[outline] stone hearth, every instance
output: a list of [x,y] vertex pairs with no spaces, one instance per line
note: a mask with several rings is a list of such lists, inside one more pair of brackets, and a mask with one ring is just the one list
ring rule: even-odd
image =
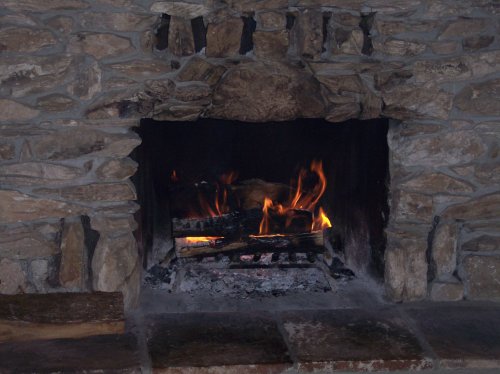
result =
[[0,15],[0,293],[45,293],[57,291],[123,291],[127,307],[135,305],[140,290],[143,254],[133,234],[135,229],[136,193],[129,179],[138,166],[127,156],[142,140],[131,130],[143,117],[164,121],[189,121],[206,118],[259,122],[291,120],[297,118],[323,118],[333,123],[354,119],[390,118],[390,213],[385,260],[385,293],[392,301],[431,300],[500,300],[499,209],[500,43],[498,39],[500,6],[495,0],[459,1],[301,0],[221,1],[77,0],[65,1],[3,0]]

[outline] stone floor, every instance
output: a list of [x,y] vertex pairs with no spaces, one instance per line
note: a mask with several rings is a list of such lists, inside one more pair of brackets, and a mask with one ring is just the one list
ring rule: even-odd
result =
[[[400,373],[419,371],[434,373],[500,373],[500,304],[473,302],[435,303],[419,303],[399,305],[376,303],[369,307],[345,303],[336,307],[324,302],[305,304],[295,310],[269,306],[272,301],[252,302],[230,311],[217,311],[209,305],[188,310],[193,305],[179,300],[176,309],[150,308],[146,299],[140,309],[127,317],[127,334],[88,337],[79,339],[60,339],[0,344],[0,373],[45,373],[49,372],[76,373],[238,373],[286,373],[374,371]],[[164,300],[157,298],[157,304],[161,305]]]

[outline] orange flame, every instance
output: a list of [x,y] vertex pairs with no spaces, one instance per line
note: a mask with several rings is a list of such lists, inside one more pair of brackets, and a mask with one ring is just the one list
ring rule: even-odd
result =
[[177,175],[176,170],[173,170],[170,177],[171,181],[175,183],[179,181],[179,179]]
[[237,179],[238,175],[235,171],[231,171],[223,174],[219,177],[219,182],[216,182],[215,195],[213,199],[213,206],[209,202],[205,196],[200,192],[198,192],[198,196],[199,202],[202,212],[202,216],[207,216],[212,217],[221,216],[229,212],[230,208],[228,204],[228,188],[227,186],[231,184]]
[[313,222],[312,229],[312,231],[315,231],[324,229],[332,227],[330,220],[325,213],[322,207],[320,207],[317,215]]
[[183,238],[185,239],[187,243],[201,243],[213,241],[218,239],[222,239],[224,237],[187,237]]

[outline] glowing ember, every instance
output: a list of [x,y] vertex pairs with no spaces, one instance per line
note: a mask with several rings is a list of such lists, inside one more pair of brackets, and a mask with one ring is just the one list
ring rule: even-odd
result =
[[186,237],[184,238],[186,242],[191,244],[194,243],[205,243],[213,241],[220,239],[224,238],[223,237],[219,237],[213,236],[215,237]]
[[173,170],[171,174],[170,178],[173,183],[177,183],[179,180],[178,176],[177,175],[176,170]]

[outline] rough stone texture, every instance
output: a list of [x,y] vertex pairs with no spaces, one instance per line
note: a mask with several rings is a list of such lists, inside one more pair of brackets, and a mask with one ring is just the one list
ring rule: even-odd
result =
[[0,51],[7,52],[35,52],[43,48],[56,44],[57,41],[51,32],[46,30],[39,30],[23,27],[8,27],[0,29]]
[[36,104],[38,109],[43,110],[41,111],[59,112],[68,110],[74,107],[76,103],[73,99],[65,95],[55,94],[48,95],[38,98]]
[[470,184],[440,173],[432,173],[428,174],[421,174],[401,184],[400,188],[407,190],[418,191],[425,191],[428,193],[440,193],[461,194],[473,192],[474,188]]
[[30,262],[31,281],[32,285],[35,289],[36,292],[45,293],[48,289],[47,279],[50,273],[49,265],[49,261],[45,259],[35,259]]
[[374,41],[374,51],[382,53],[397,56],[414,56],[418,55],[422,53],[426,50],[427,46],[421,43],[403,40],[392,39],[386,41],[382,43],[378,41]]
[[426,257],[427,243],[426,232],[422,230],[418,231],[413,231],[409,227],[404,231],[387,230],[387,249],[385,255],[385,286],[387,295],[394,301],[407,300],[415,300],[424,298],[427,294],[427,269],[428,267]]
[[36,1],[30,0],[3,0],[2,5],[11,10],[16,11],[32,11],[37,12],[41,11],[58,10],[78,10],[86,8],[89,6],[88,3],[82,0],[47,0],[42,3]]
[[449,278],[455,270],[457,265],[457,236],[458,236],[456,224],[439,224],[435,232],[432,242],[432,258],[434,266],[435,275],[438,279],[443,280]]
[[493,42],[495,38],[494,36],[490,35],[481,35],[477,36],[471,36],[464,39],[462,43],[464,50],[469,51],[475,51],[490,46]]
[[[322,117],[324,110],[324,105],[319,94],[319,84],[309,73],[292,70],[288,65],[275,63],[268,65],[261,63],[250,63],[232,69],[226,73],[223,80],[215,91],[213,99],[213,107],[210,111],[209,115],[216,118],[236,119],[253,122],[275,120],[283,120],[301,117]],[[258,96],[250,97],[246,94],[247,91],[258,92]],[[274,69],[274,74],[270,74],[270,68]]]
[[152,4],[150,10],[156,13],[165,13],[174,16],[186,19],[192,19],[201,16],[207,15],[211,11],[207,6],[200,4],[194,4],[186,2],[178,1],[174,2],[168,1],[159,1]]
[[112,159],[105,162],[96,169],[96,174],[98,178],[105,181],[116,180],[125,180],[131,176],[136,172],[138,165],[136,162],[128,158],[124,159]]
[[15,147],[13,144],[9,143],[0,143],[0,160],[12,160],[15,156]]
[[253,34],[254,50],[255,55],[259,58],[266,59],[284,59],[287,53],[289,44],[289,38],[288,31],[284,30],[272,32],[264,31],[257,31]]
[[118,183],[102,184],[96,183],[94,184],[90,184],[72,187],[66,187],[58,189],[39,189],[35,190],[36,193],[46,195],[54,195],[61,198],[74,201],[85,201],[89,202],[100,201],[118,201],[135,200],[136,198],[135,190],[131,184],[127,183]]
[[57,241],[57,237],[60,231],[59,225],[53,224],[40,224],[33,226],[23,226],[15,227],[7,226],[0,228],[0,258],[7,258],[15,260],[22,260],[40,257],[47,257],[55,254],[59,252]]
[[168,46],[170,52],[177,56],[188,56],[193,54],[195,50],[194,47],[194,42],[192,29],[191,22],[188,20],[173,16],[175,17],[171,17],[169,25]]
[[[260,30],[284,30],[286,23],[286,19],[282,12],[274,11],[265,11],[263,12],[259,12],[257,16],[257,28]],[[254,36],[255,38],[255,33]]]
[[193,83],[186,85],[177,85],[175,91],[175,97],[177,100],[190,102],[192,101],[196,101],[209,98],[212,94],[212,91],[209,86],[203,83]]
[[500,207],[500,194],[496,193],[496,194],[487,195],[474,199],[472,199],[465,203],[453,205],[448,208],[442,213],[442,217],[446,219],[454,219],[477,220],[495,219],[498,218],[498,214]]
[[497,116],[500,115],[500,109],[498,102],[500,99],[500,79],[496,79],[480,83],[472,84],[464,88],[457,96],[455,100],[455,106],[464,112],[473,114]]
[[500,257],[484,256],[466,256],[463,260],[461,276],[464,281],[467,293],[467,299],[476,300],[500,300],[500,273],[498,270],[500,267]]
[[488,235],[482,235],[477,237],[470,239],[466,241],[461,244],[461,251],[487,252],[496,251],[500,251],[500,236]]
[[152,76],[162,75],[171,71],[172,70],[171,65],[165,62],[156,60],[135,60],[127,62],[108,65],[109,67],[115,71],[128,77],[139,78],[148,78]]
[[112,233],[112,235],[121,235],[129,233],[135,231],[138,227],[137,223],[134,219],[134,217],[130,215],[114,217],[111,217],[100,215],[91,218],[91,228],[101,233]]
[[61,238],[61,260],[59,274],[59,283],[65,288],[79,290],[85,289],[85,278],[87,251],[84,242],[84,232],[82,224],[79,220],[75,221],[65,221],[63,227]]
[[81,15],[79,20],[83,28],[90,31],[101,30],[130,31],[135,31],[135,32],[147,29],[151,27],[157,19],[156,15],[146,14],[140,14],[128,12],[121,13],[99,12],[86,12]]
[[100,92],[102,88],[101,84],[102,76],[102,72],[97,62],[93,61],[88,67],[84,65],[79,67],[76,73],[75,79],[68,87],[68,91],[73,95],[77,96],[82,99],[87,100],[91,99]]
[[217,83],[226,70],[226,68],[222,66],[218,66],[210,63],[198,57],[194,57],[188,62],[178,74],[177,79],[182,82],[187,81],[200,81],[205,82],[211,86]]
[[322,51],[323,45],[322,26],[323,18],[322,13],[316,10],[306,9],[298,15],[298,49],[301,56],[308,59],[318,59]]
[[35,117],[39,114],[39,111],[30,107],[11,100],[5,99],[0,99],[0,121],[21,121],[31,119]]
[[26,281],[26,277],[24,272],[18,262],[12,261],[8,259],[0,259],[0,294],[14,294],[22,292],[25,292],[27,286]]
[[111,34],[87,33],[80,33],[70,39],[70,50],[75,53],[82,52],[86,53],[98,59],[114,57],[130,53],[134,50],[129,39]]
[[433,282],[431,286],[430,292],[430,296],[431,300],[436,301],[458,301],[464,299],[464,288],[463,284],[456,280],[449,282]]
[[49,19],[45,22],[46,25],[55,30],[63,34],[68,34],[73,30],[74,24],[75,23],[72,18],[64,16],[57,16]]
[[237,18],[233,18],[219,23],[211,23],[208,25],[206,39],[207,40],[206,53],[206,57],[226,57],[237,56],[239,52],[242,28],[243,28],[243,23],[241,19]]
[[414,193],[403,191],[395,191],[391,194],[393,195],[392,204],[391,203],[393,218],[396,221],[407,221],[427,223],[431,222],[433,210],[433,206],[432,197],[418,193]]
[[482,19],[464,18],[459,19],[451,22],[444,30],[439,36],[439,39],[454,38],[472,35],[481,32],[485,28],[487,24],[486,20]]

